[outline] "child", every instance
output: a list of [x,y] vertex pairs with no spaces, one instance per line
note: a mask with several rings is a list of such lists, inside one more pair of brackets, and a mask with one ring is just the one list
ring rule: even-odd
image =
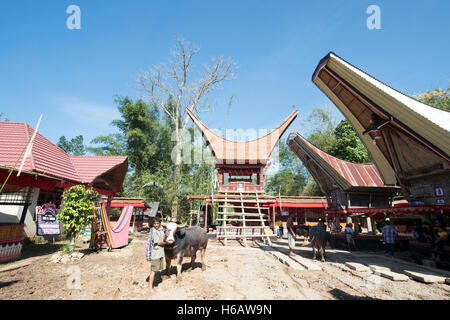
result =
[[150,293],[154,293],[155,289],[153,288],[153,284],[155,276],[155,273],[163,269],[164,246],[167,242],[164,242],[165,234],[161,225],[159,218],[153,218],[153,226],[150,230],[147,245],[146,255],[147,261],[151,261],[151,272],[149,278],[148,289]]

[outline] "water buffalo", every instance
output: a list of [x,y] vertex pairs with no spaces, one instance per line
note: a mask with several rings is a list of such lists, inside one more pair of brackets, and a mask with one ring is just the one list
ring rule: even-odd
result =
[[313,260],[315,260],[316,259],[317,251],[319,251],[321,255],[321,261],[324,262],[325,260],[324,255],[325,257],[325,249],[327,242],[331,240],[331,235],[330,233],[326,231],[325,227],[319,223],[319,224],[309,229],[309,240],[312,245],[313,251]]
[[166,235],[164,240],[167,244],[164,246],[164,250],[166,263],[166,275],[170,276],[169,272],[171,265],[171,260],[177,259],[177,283],[181,278],[181,269],[184,256],[185,257],[191,257],[191,267],[193,270],[197,251],[200,250],[202,263],[202,271],[206,270],[206,266],[204,262],[204,258],[208,240],[207,234],[205,230],[197,226],[186,228],[184,227],[180,228],[174,221],[167,224],[166,230]]
[[297,225],[293,227],[293,229],[296,235],[305,237],[306,239],[309,235],[309,233],[310,227],[305,225]]

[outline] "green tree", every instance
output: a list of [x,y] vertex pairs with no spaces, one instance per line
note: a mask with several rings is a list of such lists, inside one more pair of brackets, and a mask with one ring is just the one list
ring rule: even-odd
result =
[[168,159],[162,159],[161,154],[161,150],[165,147],[161,145],[167,141],[160,139],[162,128],[160,122],[158,109],[150,106],[141,100],[134,102],[129,98],[117,96],[115,100],[118,105],[118,109],[121,114],[121,120],[113,120],[112,124],[120,130],[126,142],[125,147],[125,152],[129,159],[131,167],[135,170],[138,175],[144,170],[155,168],[158,161]]
[[93,212],[94,208],[93,198],[98,195],[96,191],[91,188],[88,188],[83,185],[75,185],[68,189],[63,194],[63,207],[61,211],[57,216],[57,220],[63,224],[65,229],[71,240],[70,245],[73,246],[77,235],[80,230],[91,222],[93,218]]
[[310,128],[310,132],[307,138],[307,140],[315,146],[323,151],[328,153],[330,149],[335,143],[335,139],[334,131],[336,126],[335,121],[329,109],[314,108],[306,121],[306,127]]
[[367,151],[356,133],[348,120],[342,120],[337,126],[334,130],[333,134],[334,136],[334,142],[329,148],[329,154],[338,158],[344,160],[355,163],[361,163],[370,162],[370,158]]
[[69,141],[65,136],[61,136],[58,141],[57,146],[59,147],[69,154],[76,156],[85,155],[86,151],[85,146],[83,141],[84,139],[82,135],[79,135],[74,138],[73,138]]
[[115,156],[126,155],[126,136],[122,133],[113,133],[115,134],[110,134],[106,136],[99,136],[91,140],[90,144],[101,145],[97,147],[87,147],[86,151],[98,156]]
[[422,101],[422,102],[432,106],[446,111],[450,111],[450,87],[446,87],[448,88],[445,90],[438,88],[431,91],[428,91],[424,93],[418,94],[414,96],[417,100]]
[[284,141],[279,141],[279,170],[272,177],[268,177],[265,187],[266,192],[272,195],[278,195],[280,190],[281,195],[290,196],[298,196],[306,183],[307,173],[300,160],[290,149]]

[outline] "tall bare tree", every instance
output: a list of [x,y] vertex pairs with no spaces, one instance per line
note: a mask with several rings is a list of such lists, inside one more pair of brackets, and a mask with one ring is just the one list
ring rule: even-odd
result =
[[[199,51],[199,47],[193,45],[181,37],[177,37],[175,46],[171,53],[171,58],[167,64],[161,64],[155,65],[149,69],[140,73],[138,79],[138,83],[144,91],[146,96],[152,103],[160,108],[167,114],[173,125],[175,131],[174,134],[176,144],[175,149],[175,162],[174,183],[175,189],[179,182],[181,175],[181,153],[183,138],[187,131],[188,118],[186,108],[187,107],[194,112],[198,112],[202,99],[209,93],[215,89],[224,81],[233,79],[236,65],[231,58],[224,58],[220,56],[212,58],[210,64],[204,65],[202,70],[197,79],[193,79],[194,75],[192,61],[194,57]],[[172,206],[172,217],[177,219],[177,198],[174,191]]]

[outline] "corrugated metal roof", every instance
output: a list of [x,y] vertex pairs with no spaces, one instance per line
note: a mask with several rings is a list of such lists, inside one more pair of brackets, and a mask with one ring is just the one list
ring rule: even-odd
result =
[[[332,177],[345,189],[352,187],[385,187],[379,172],[373,163],[369,163],[357,164],[342,160],[328,154],[319,149],[297,133],[291,133],[288,138],[288,144],[294,152],[303,152],[316,162],[319,166],[327,175]],[[291,144],[295,143],[301,148],[293,148]],[[343,179],[347,183],[345,184],[340,183]]]
[[268,134],[260,138],[246,142],[236,142],[224,139],[216,134],[207,127],[196,117],[192,111],[187,108],[187,112],[190,117],[197,127],[201,130],[202,134],[215,157],[218,164],[266,164],[272,151],[279,139],[297,116],[298,112],[297,110],[293,111],[279,126]]
[[[127,157],[123,156],[71,156],[38,132],[35,138],[32,149],[31,156],[26,159],[23,170],[45,174],[54,177],[60,178],[79,183],[90,183],[97,177],[113,169],[117,166],[127,162]],[[0,166],[9,167],[19,167],[24,155],[22,155],[18,162],[17,159],[26,146],[29,139],[35,130],[26,123],[0,122]]]

